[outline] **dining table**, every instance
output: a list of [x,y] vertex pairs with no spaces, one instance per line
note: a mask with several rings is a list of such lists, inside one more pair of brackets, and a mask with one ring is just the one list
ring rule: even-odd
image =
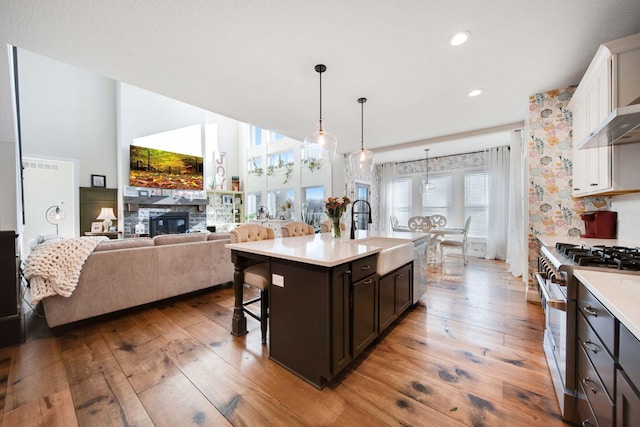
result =
[[429,230],[429,233],[435,236],[456,235],[460,235],[464,234],[465,230],[464,228],[446,227],[434,227]]

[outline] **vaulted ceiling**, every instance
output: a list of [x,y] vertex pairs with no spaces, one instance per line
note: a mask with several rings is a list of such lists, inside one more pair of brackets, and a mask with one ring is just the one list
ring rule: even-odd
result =
[[[327,71],[322,75],[324,128],[338,137],[340,153],[355,151],[360,146],[360,97],[368,98],[364,112],[364,143],[383,161],[422,157],[427,143],[439,148],[432,155],[448,152],[463,152],[482,139],[498,139],[525,119],[529,95],[578,83],[599,44],[640,32],[640,0],[493,0],[489,1],[465,0],[432,1],[422,0],[326,0],[313,2],[301,0],[239,1],[235,0],[114,0],[108,1],[68,0],[30,1],[0,0],[0,41],[245,122],[302,140],[319,125],[319,80],[313,66],[326,63]],[[455,48],[448,41],[456,31],[471,31],[470,41]],[[479,87],[484,94],[471,98],[466,94]]]

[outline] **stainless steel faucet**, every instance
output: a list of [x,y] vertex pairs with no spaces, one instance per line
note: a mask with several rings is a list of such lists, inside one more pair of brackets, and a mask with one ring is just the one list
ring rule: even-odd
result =
[[[366,200],[362,199],[355,200],[352,205],[351,220],[350,239],[355,239],[355,227],[354,214],[368,214],[368,224],[372,224],[372,220],[371,209],[370,203]],[[355,211],[357,202],[365,202],[368,207],[368,212],[362,211]]]

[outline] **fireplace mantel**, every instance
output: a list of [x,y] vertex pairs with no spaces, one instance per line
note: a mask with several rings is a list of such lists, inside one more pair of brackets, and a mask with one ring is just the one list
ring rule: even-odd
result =
[[123,199],[128,211],[137,211],[141,205],[144,206],[168,206],[178,205],[183,206],[198,206],[198,210],[202,211],[208,203],[208,199],[191,199],[183,197],[178,198],[171,196],[125,196]]

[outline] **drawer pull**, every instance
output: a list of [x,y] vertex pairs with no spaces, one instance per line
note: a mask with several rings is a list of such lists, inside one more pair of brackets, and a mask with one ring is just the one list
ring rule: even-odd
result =
[[587,427],[591,426],[596,427],[596,425],[592,423],[587,419],[587,420],[582,421],[581,424],[582,427]]
[[595,354],[598,353],[598,346],[590,340],[586,340],[583,344],[583,346],[587,349],[591,351]]
[[588,384],[589,383],[597,384],[595,382],[588,377],[586,377],[586,378],[582,380],[582,383],[585,388],[589,389],[592,393],[596,394],[597,393],[597,389],[594,387]]
[[373,279],[367,279],[363,281],[363,284],[371,284],[373,283]]
[[404,276],[401,274],[397,274],[396,276],[395,274],[395,279],[400,279]]
[[595,317],[598,317],[598,313],[597,312],[593,307],[589,306],[585,306],[583,309],[586,313]]
[[364,265],[366,266],[362,266],[361,269],[362,270],[368,270],[372,267],[369,265]]

